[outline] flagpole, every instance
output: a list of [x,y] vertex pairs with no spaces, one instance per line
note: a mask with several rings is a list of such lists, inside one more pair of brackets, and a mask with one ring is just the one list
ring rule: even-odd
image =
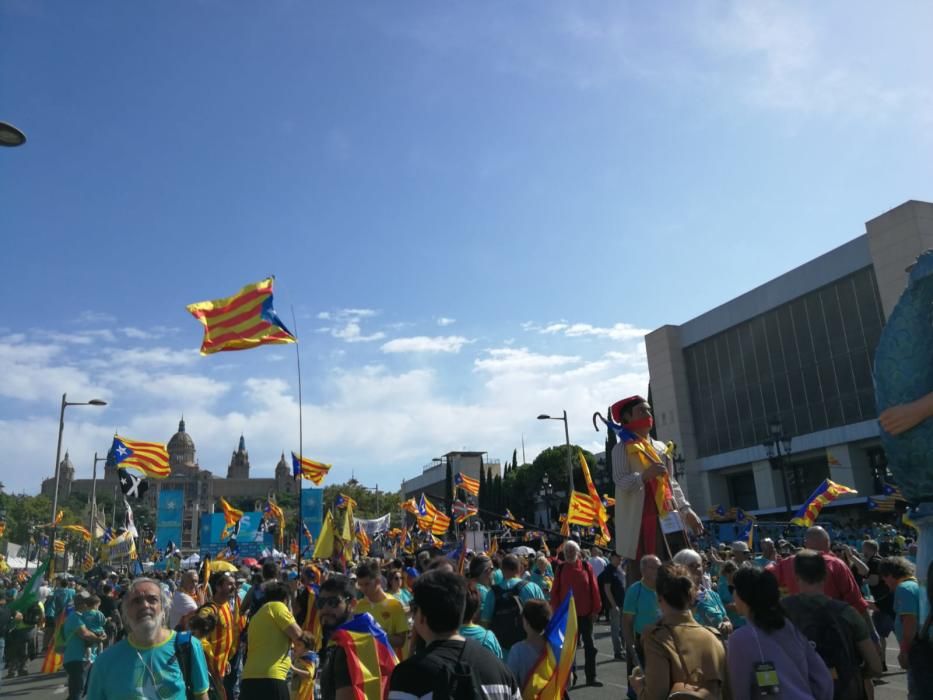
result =
[[[293,304],[291,310],[293,322],[293,332],[296,339],[295,347],[296,351],[297,378],[298,390],[299,444],[299,462],[301,465],[303,458],[303,424],[302,401],[302,380],[300,358],[300,353],[296,317]],[[297,541],[298,545],[297,562],[298,568],[300,573],[301,567],[302,549],[300,544],[303,526],[302,495],[303,476],[300,468],[296,478],[298,486],[297,490],[298,496],[298,512]]]

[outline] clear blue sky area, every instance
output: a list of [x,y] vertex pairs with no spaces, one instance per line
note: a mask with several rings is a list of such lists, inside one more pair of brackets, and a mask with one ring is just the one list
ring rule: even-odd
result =
[[246,284],[275,273],[277,310],[288,319],[294,305],[304,364],[305,453],[335,464],[334,480],[356,477],[393,487],[437,455],[467,447],[506,461],[525,435],[528,457],[563,438],[559,424],[534,421],[537,413],[569,410],[572,440],[599,448],[587,416],[624,395],[646,391],[648,379],[641,338],[646,330],[686,320],[862,233],[865,221],[909,199],[933,199],[932,6],[916,3],[881,8],[873,3],[564,3],[55,2],[8,0],[0,5],[0,117],[27,132],[28,144],[0,152],[5,293],[0,300],[0,477],[8,489],[34,491],[53,466],[59,396],[107,398],[107,409],[69,408],[65,442],[81,476],[89,475],[92,451],[105,451],[115,428],[137,439],[168,440],[184,412],[203,467],[222,474],[242,431],[257,475],[269,474],[282,451],[297,449],[297,397],[292,347],[272,347],[200,358],[200,326],[183,310],[187,303],[229,295]]

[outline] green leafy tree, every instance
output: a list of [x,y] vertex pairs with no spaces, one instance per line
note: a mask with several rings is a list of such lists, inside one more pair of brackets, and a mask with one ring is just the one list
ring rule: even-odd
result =
[[517,449],[513,449],[512,462],[511,461],[512,467],[513,471],[514,470],[518,464],[517,457]]

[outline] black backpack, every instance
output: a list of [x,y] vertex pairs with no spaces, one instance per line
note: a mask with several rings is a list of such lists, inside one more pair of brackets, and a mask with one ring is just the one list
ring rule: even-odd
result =
[[508,590],[501,585],[496,585],[492,587],[494,598],[494,610],[489,629],[494,633],[503,649],[508,649],[518,642],[524,640],[526,636],[522,622],[522,611],[523,607],[520,595],[523,588],[527,585],[527,581],[520,582]]
[[476,675],[471,665],[462,659],[464,652],[469,642],[465,640],[455,661],[451,662],[439,659],[436,654],[432,654],[432,650],[430,646],[423,652],[427,667],[432,667],[431,674],[435,679],[435,684],[432,694],[433,700],[485,700],[481,681]]
[[[185,694],[186,700],[194,700],[194,690],[192,686],[192,667],[193,643],[200,643],[199,639],[193,642],[191,632],[176,632],[175,641],[175,657],[180,667],[185,686]],[[208,700],[224,700],[225,694],[223,686],[212,674],[208,672],[209,685],[207,695]]]
[[39,603],[35,603],[27,609],[23,617],[23,624],[30,627],[35,626],[39,623],[43,616]]
[[867,696],[860,668],[860,658],[850,631],[841,617],[848,605],[844,601],[828,600],[826,605],[814,611],[808,606],[801,606],[801,599],[794,595],[782,600],[782,605],[793,623],[806,638],[812,643],[834,678],[834,700],[862,700]]

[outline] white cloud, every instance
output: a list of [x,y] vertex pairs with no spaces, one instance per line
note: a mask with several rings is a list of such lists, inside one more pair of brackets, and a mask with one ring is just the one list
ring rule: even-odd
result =
[[112,323],[116,321],[116,317],[109,313],[90,310],[84,310],[74,321],[75,323],[84,324]]
[[177,332],[178,329],[164,326],[154,326],[146,330],[131,326],[120,328],[120,332],[128,338],[140,340],[147,340],[158,339],[170,334]]
[[446,317],[439,317],[436,321],[438,326],[445,327],[454,324],[457,320],[452,318]]
[[339,328],[330,329],[331,335],[336,338],[352,343],[359,342],[369,342],[379,340],[385,338],[385,333],[379,332],[367,335],[362,334],[360,324],[356,321],[348,321],[343,327]]
[[115,366],[130,366],[153,367],[189,365],[198,360],[199,354],[195,349],[175,350],[166,347],[154,347],[150,348],[111,348],[106,350],[101,357],[88,362],[89,366],[103,368]]
[[27,401],[39,400],[56,401],[61,392],[72,394],[74,400],[86,400],[90,398],[107,398],[109,393],[91,379],[87,372],[68,363],[66,351],[62,346],[15,342],[4,339],[0,344],[0,396]]
[[322,320],[331,320],[332,316],[330,312],[324,311],[317,313],[316,318]]
[[55,331],[39,330],[34,331],[37,336],[47,339],[55,343],[63,343],[79,345],[90,345],[98,341],[110,342],[114,342],[116,339],[112,331],[105,329],[91,330],[80,331],[73,333],[64,333]]
[[601,327],[585,323],[570,323],[566,321],[560,321],[541,326],[532,322],[526,322],[522,324],[522,328],[527,331],[535,331],[541,334],[560,334],[570,338],[583,337],[591,337],[608,339],[618,341],[625,341],[643,338],[651,330],[640,328],[628,323],[617,323],[609,327]]
[[473,342],[462,336],[437,336],[433,337],[421,336],[399,338],[389,341],[382,345],[381,350],[386,353],[433,352],[458,353],[464,345]]
[[579,363],[581,359],[579,356],[555,355],[543,355],[531,352],[526,348],[516,348],[506,347],[487,350],[487,357],[474,360],[474,370],[493,374],[519,371],[523,372],[557,368]]

